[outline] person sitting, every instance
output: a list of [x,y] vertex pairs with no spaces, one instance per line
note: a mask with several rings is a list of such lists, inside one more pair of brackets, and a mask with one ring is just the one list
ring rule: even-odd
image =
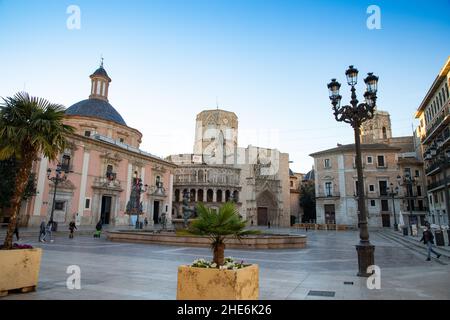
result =
[[94,238],[100,238],[101,234],[102,227],[102,223],[101,219],[100,219],[96,226],[96,230],[94,234]]

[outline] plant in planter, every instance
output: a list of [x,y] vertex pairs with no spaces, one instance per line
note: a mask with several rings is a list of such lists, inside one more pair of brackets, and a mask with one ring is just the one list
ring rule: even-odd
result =
[[239,213],[234,203],[230,202],[227,202],[219,208],[218,213],[216,210],[206,207],[203,203],[198,204],[197,209],[198,219],[194,220],[189,228],[189,232],[196,235],[207,236],[211,239],[211,245],[213,252],[213,260],[218,266],[222,266],[224,263],[224,254],[226,237],[233,236],[239,239],[245,235],[256,234],[260,232],[256,230],[245,230],[246,221],[240,218]]
[[213,262],[208,262],[203,259],[196,260],[191,266],[180,266],[178,272],[178,280],[177,299],[257,299],[259,287],[259,270],[257,265],[244,264],[243,262],[237,263],[231,258],[224,258],[225,242],[228,237],[235,237],[239,239],[243,236],[260,233],[256,230],[245,230],[246,221],[241,218],[233,202],[227,202],[217,211],[200,204],[197,207],[198,218],[192,223],[188,231],[192,234],[206,236],[211,239],[211,245],[213,252]]
[[[37,284],[37,275],[39,271],[41,249],[29,249],[13,250],[12,240],[22,199],[28,183],[33,163],[40,155],[47,157],[50,161],[54,161],[67,144],[66,135],[74,132],[74,128],[63,123],[65,113],[63,106],[51,103],[41,98],[32,97],[22,91],[13,97],[4,98],[0,106],[0,161],[13,158],[17,161],[16,177],[10,204],[11,212],[9,224],[3,246],[0,252],[0,268],[2,272],[0,276],[0,292],[20,288],[26,286],[22,280],[28,278],[26,272],[33,272],[33,287]],[[38,264],[36,273],[34,263]],[[22,265],[18,267],[20,260]]]

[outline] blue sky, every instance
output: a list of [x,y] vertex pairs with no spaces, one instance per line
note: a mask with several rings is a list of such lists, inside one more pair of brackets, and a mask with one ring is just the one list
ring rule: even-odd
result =
[[[42,1],[0,0],[0,96],[9,96],[24,89],[32,94],[69,106],[88,97],[90,88],[89,75],[98,67],[100,56],[104,55],[105,67],[112,79],[109,97],[110,103],[121,113],[128,125],[138,129],[144,134],[142,149],[161,156],[193,151],[195,115],[203,109],[216,108],[216,98],[220,108],[236,112],[239,118],[239,146],[250,144],[276,148],[290,154],[294,171],[308,172],[313,162],[310,153],[335,146],[339,143],[353,143],[353,132],[349,126],[335,121],[330,108],[326,84],[333,77],[345,82],[344,70],[352,63],[360,70],[359,94],[363,92],[362,78],[368,71],[380,75],[378,109],[390,111],[394,136],[408,135],[412,133],[413,114],[450,52],[450,2],[442,0],[426,1],[255,1],[248,0],[210,1],[132,1]],[[381,30],[371,30],[366,27],[367,7],[374,4],[381,8]],[[78,5],[81,11],[81,30],[69,30],[66,26],[68,5]],[[348,86],[343,86],[344,102],[349,100]]]

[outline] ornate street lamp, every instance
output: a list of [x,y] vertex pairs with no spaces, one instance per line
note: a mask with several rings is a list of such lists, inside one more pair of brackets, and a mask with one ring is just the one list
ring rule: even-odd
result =
[[70,171],[64,171],[65,174],[62,175],[63,170],[60,164],[58,164],[55,170],[55,176],[51,177],[52,169],[48,168],[47,171],[47,179],[54,183],[54,192],[53,197],[51,214],[49,223],[51,223],[53,232],[54,230],[55,232],[57,228],[54,220],[54,216],[55,204],[57,188],[58,184],[59,184],[67,180],[67,173]]
[[333,107],[333,111],[336,121],[350,124],[354,128],[356,161],[358,180],[358,199],[360,242],[355,246],[358,254],[358,268],[359,266],[358,276],[367,277],[371,275],[366,271],[369,266],[374,265],[374,252],[375,248],[370,242],[367,221],[367,216],[364,192],[363,174],[361,154],[360,135],[360,127],[363,122],[373,118],[376,107],[378,77],[370,73],[364,80],[366,87],[366,93],[364,94],[365,102],[361,103],[357,99],[355,85],[357,84],[358,70],[352,66],[345,72],[348,84],[351,88],[351,96],[350,105],[340,106],[342,97],[339,95],[340,83],[333,78],[328,85],[330,101]]
[[[394,230],[397,231],[398,231],[398,225],[396,217],[395,206],[394,197],[398,195],[399,191],[399,187],[397,185],[394,189],[394,187],[393,183],[390,183],[390,187],[386,188],[388,189],[388,196],[392,197],[392,201],[394,220]],[[398,176],[397,178],[399,178]]]

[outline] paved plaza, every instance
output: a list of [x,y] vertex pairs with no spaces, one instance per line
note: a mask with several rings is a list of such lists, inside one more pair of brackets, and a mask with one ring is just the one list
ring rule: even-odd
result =
[[[358,233],[354,231],[339,232],[333,231],[308,231],[308,245],[306,249],[264,250],[226,250],[225,254],[247,262],[256,263],[260,265],[260,299],[267,299],[444,299],[450,299],[450,261],[446,256],[427,262],[424,255],[387,238],[377,231],[371,232],[371,241],[376,247],[375,255],[376,263],[381,269],[381,289],[368,290],[365,278],[356,277],[357,266],[355,246],[358,240]],[[54,243],[38,243],[31,235],[24,238],[20,243],[28,243],[44,249],[38,291],[25,294],[12,294],[2,299],[176,299],[177,267],[181,264],[188,264],[198,257],[211,258],[211,253],[208,248],[179,247],[160,245],[138,244],[110,242],[103,238],[95,239],[87,235],[81,235],[70,241],[66,236],[58,235]],[[78,265],[81,269],[81,290],[68,290],[65,282],[69,276],[66,272],[69,265]],[[293,231],[285,228],[284,232],[305,233],[305,231]]]

